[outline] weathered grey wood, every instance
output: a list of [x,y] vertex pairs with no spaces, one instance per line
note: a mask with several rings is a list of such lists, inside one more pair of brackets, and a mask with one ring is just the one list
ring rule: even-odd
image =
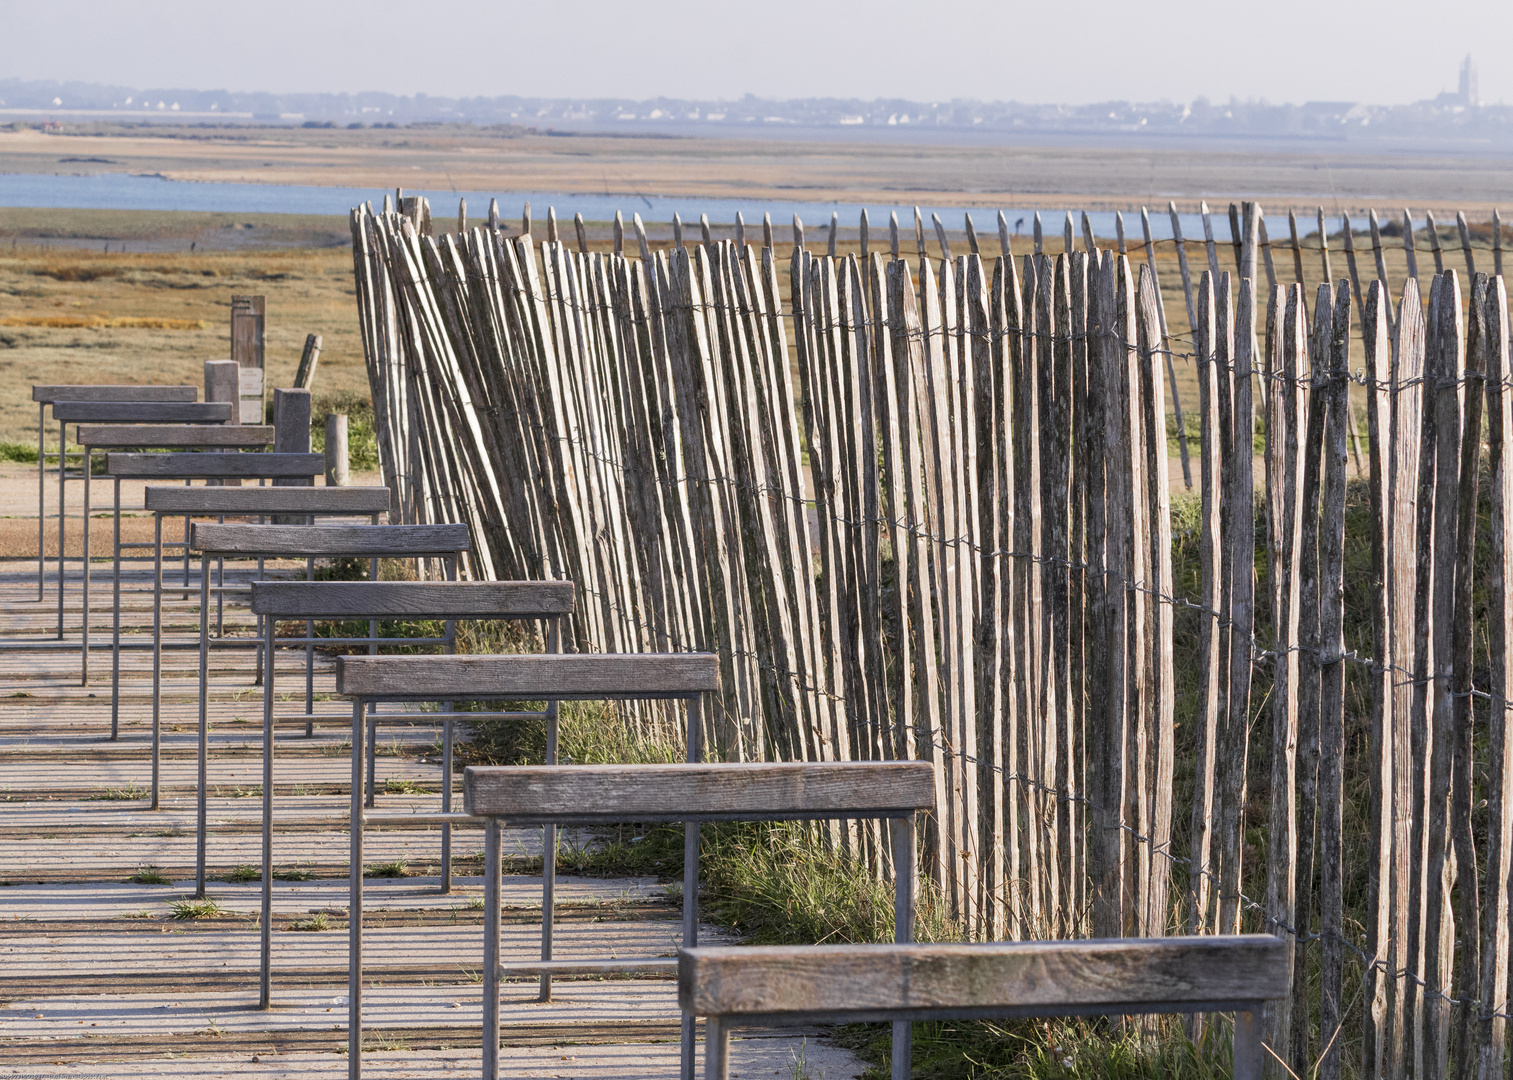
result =
[[145,508],[153,511],[184,514],[369,514],[385,512],[389,509],[389,489],[385,487],[305,488],[244,487],[236,488],[167,486],[160,487],[149,486],[145,490]]
[[[945,228],[938,214],[932,213],[932,222],[940,249],[941,257],[948,262],[954,260],[949,244]],[[832,246],[831,254],[833,258],[835,253]]]
[[1403,211],[1403,244],[1408,276],[1417,282],[1418,272],[1414,239],[1414,229],[1411,216],[1406,208]]
[[234,416],[233,405],[221,402],[169,402],[69,401],[58,399],[53,401],[53,415],[56,420],[73,423],[194,423],[200,424],[223,423]]
[[562,824],[632,821],[643,822],[707,819],[782,820],[908,815],[935,807],[934,768],[927,762],[849,762],[816,763],[658,764],[499,767],[470,765],[464,776],[464,806],[470,815],[498,817],[511,824],[527,824],[550,820]]
[[[1156,269],[1155,252],[1148,210],[1142,206],[1141,215],[1147,261],[1147,267],[1152,283],[1152,294],[1156,314],[1159,319],[1160,341],[1177,430],[1181,464],[1185,488],[1192,490],[1192,480],[1188,443],[1183,413],[1176,378],[1171,339],[1168,329],[1164,303]],[[1162,440],[1164,445],[1164,413],[1163,409]],[[1070,235],[1070,217],[1068,217],[1068,235]],[[1181,259],[1185,265],[1185,256]]]
[[196,402],[199,389],[192,385],[106,385],[38,384],[32,386],[32,400],[38,403],[49,404],[61,401],[84,402]]
[[1502,258],[1502,223],[1499,209],[1494,208],[1492,221],[1493,239],[1494,276],[1501,277],[1503,273]]
[[[573,611],[575,588],[571,582],[498,581],[373,582],[256,581],[252,583],[251,604],[254,614],[293,618],[339,617],[400,618],[533,618],[569,614]],[[458,658],[448,657],[367,657],[374,660],[407,659],[450,661]]]
[[[322,336],[318,334],[308,334],[304,345],[293,385],[299,389],[310,390],[313,384],[322,345]],[[459,232],[466,231],[461,227],[464,210],[459,208]]]
[[1435,275],[1441,275],[1444,271],[1443,252],[1440,241],[1437,225],[1432,212],[1426,211],[1426,229],[1435,265]]
[[1044,254],[1043,235],[1043,225],[1039,211],[1036,211],[1033,218],[1033,246],[1034,254],[1038,256]]
[[161,449],[202,447],[207,448],[258,448],[272,445],[275,431],[271,425],[227,425],[223,426],[178,424],[141,425],[81,424],[76,431],[79,444],[99,449],[116,448],[142,448]]
[[[1367,379],[1367,409],[1370,471],[1372,574],[1372,656],[1390,657],[1390,600],[1388,560],[1392,544],[1392,520],[1388,500],[1390,492],[1391,376],[1390,293],[1383,279],[1369,286],[1361,319]],[[1394,675],[1387,663],[1378,663],[1371,676],[1371,822],[1375,832],[1368,884],[1367,934],[1378,956],[1390,957],[1393,953],[1391,902],[1393,898],[1393,731],[1389,716]],[[1380,969],[1373,971],[1362,1057],[1368,1077],[1382,1077],[1387,1073],[1392,969]]]
[[[204,400],[208,402],[225,402],[237,407],[240,395],[240,366],[231,360],[209,360],[204,362],[204,383],[205,387]],[[230,426],[240,425],[239,406],[226,425]]]
[[230,359],[240,364],[240,378],[238,420],[242,423],[260,423],[264,420],[266,397],[265,334],[265,297],[260,295],[235,295],[231,296]]
[[[1324,449],[1324,482],[1319,545],[1320,614],[1319,663],[1321,667],[1319,800],[1320,806],[1321,923],[1322,931],[1320,1037],[1323,1048],[1319,1075],[1326,1080],[1339,1080],[1342,1052],[1339,1029],[1345,1004],[1342,999],[1344,923],[1343,892],[1344,855],[1343,840],[1345,725],[1344,611],[1346,446],[1349,391],[1350,293],[1341,290],[1335,301],[1328,352],[1326,425]],[[1347,253],[1350,249],[1348,217],[1346,221]]]
[[346,486],[350,483],[348,428],[348,418],[346,414],[332,413],[324,417],[324,446],[323,451],[326,482],[328,486]]
[[[1473,651],[1473,593],[1481,447],[1482,395],[1473,389],[1463,395],[1458,491],[1452,625],[1452,763],[1450,801],[1450,833],[1455,860],[1462,867],[1478,866],[1473,808],[1481,792],[1472,790],[1482,772],[1474,767],[1472,695],[1475,658]],[[1456,889],[1460,940],[1455,951],[1459,970],[1454,996],[1460,999],[1453,1009],[1454,1075],[1469,1076],[1475,1070],[1475,1032],[1482,1010],[1469,1005],[1480,991],[1480,896],[1474,885]],[[1487,319],[1488,281],[1485,275],[1470,275],[1470,295],[1463,369],[1455,375],[1474,387],[1488,367],[1489,335]]]
[[310,453],[129,453],[113,452],[106,455],[106,472],[115,477],[156,479],[175,478],[311,478],[320,474],[324,466],[323,455]]
[[[1492,716],[1505,715],[1513,700],[1513,664],[1509,663],[1508,647],[1513,644],[1513,603],[1509,603],[1506,590],[1513,581],[1513,462],[1508,441],[1513,438],[1513,399],[1506,381],[1513,373],[1510,363],[1508,305],[1504,283],[1499,276],[1490,283],[1485,309],[1487,360],[1486,366],[1490,559],[1487,584],[1490,708]],[[1501,1077],[1504,1071],[1509,962],[1509,882],[1513,867],[1513,756],[1513,742],[1504,723],[1489,723],[1490,742],[1487,782],[1489,852],[1486,863],[1486,912],[1483,924],[1480,998],[1483,1003],[1479,1032],[1478,1077]]]
[[697,1015],[735,1017],[802,1015],[889,1017],[900,1015],[959,1015],[976,1011],[998,1015],[1052,1015],[1061,1013],[1143,1011],[1156,1006],[1178,1012],[1207,1003],[1261,1002],[1286,993],[1283,941],[1271,935],[1217,936],[966,944],[911,944],[707,947],[679,950],[679,1006]]
[[1295,283],[1304,284],[1304,273],[1300,238],[1298,230],[1296,214],[1295,210],[1289,209],[1288,215],[1290,234],[1290,240],[1294,263]]
[[1327,229],[1322,205],[1317,210],[1317,223],[1320,246],[1320,255],[1322,263],[1324,280],[1332,284],[1334,280],[1332,273],[1327,237]]
[[422,525],[300,525],[221,524],[196,522],[191,525],[190,549],[216,555],[262,555],[272,557],[324,557],[342,555],[393,557],[453,554],[470,549],[469,528],[462,524]]
[[1475,276],[1476,272],[1468,224],[1464,212],[1457,212],[1456,218],[1458,231],[1462,246],[1467,269],[1467,283],[1471,282]]
[[[718,657],[707,653],[589,654],[340,657],[337,663],[337,692],[350,696],[397,700],[483,699],[494,698],[585,700],[690,696],[719,689]],[[558,600],[554,591],[563,583],[537,583],[543,587],[539,604],[543,607]],[[524,586],[533,583],[488,583]]]

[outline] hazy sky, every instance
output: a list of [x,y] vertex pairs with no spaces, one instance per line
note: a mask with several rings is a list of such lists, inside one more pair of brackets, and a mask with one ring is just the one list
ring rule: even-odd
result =
[[821,0],[674,0],[543,2],[266,0],[237,4],[214,0],[0,0],[0,77],[71,79],[127,85],[241,90],[384,91],[406,94],[654,97],[843,96],[944,100],[952,97],[1074,103],[1112,99],[1265,98],[1272,101],[1350,100],[1398,104],[1454,89],[1458,63],[1469,50],[1477,57],[1483,99],[1513,101],[1513,1],[1463,0],[1440,10],[1396,0],[1372,3],[1284,0],[1255,4],[1152,0],[1140,4],[1051,0],[932,4],[911,0],[875,0],[868,4]]

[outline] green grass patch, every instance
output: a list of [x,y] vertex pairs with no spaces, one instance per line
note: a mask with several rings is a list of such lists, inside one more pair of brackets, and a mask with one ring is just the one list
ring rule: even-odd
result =
[[262,877],[261,867],[249,864],[243,864],[236,867],[225,876],[224,880],[228,882],[240,883],[245,882],[260,881]]
[[305,918],[292,921],[288,926],[289,931],[306,932],[322,932],[328,930],[330,925],[328,915],[323,912],[316,912]]
[[24,442],[17,442],[5,441],[0,443],[0,461],[5,461],[24,464],[36,464],[38,457],[38,452],[35,445]]
[[368,878],[403,878],[408,876],[408,868],[406,863],[400,859],[388,862],[376,864],[367,867],[364,872],[364,876]]
[[314,871],[303,867],[293,866],[294,867],[275,868],[272,875],[275,880],[284,881],[303,881],[312,880],[315,876]]
[[218,917],[226,913],[217,901],[211,898],[197,899],[188,899],[171,902],[171,918],[177,920],[192,920]]
[[170,879],[166,876],[155,866],[144,866],[139,868],[137,872],[127,879],[128,883],[148,885],[162,885],[171,884]]
[[107,788],[102,792],[89,796],[89,801],[133,801],[148,798],[148,790],[133,782],[123,788]]

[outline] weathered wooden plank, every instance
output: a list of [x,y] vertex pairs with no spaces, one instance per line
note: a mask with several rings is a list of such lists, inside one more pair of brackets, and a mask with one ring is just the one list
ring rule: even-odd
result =
[[[336,692],[349,696],[397,700],[485,699],[580,700],[687,697],[720,689],[718,658],[710,653],[638,654],[546,654],[411,656],[345,656],[337,659]],[[560,583],[486,583],[518,585],[522,614],[531,604],[538,615],[553,605],[561,610]],[[509,615],[501,600],[496,606],[500,618]],[[550,587],[533,592],[525,590],[531,584]]]
[[423,525],[261,525],[194,522],[191,528],[190,547],[195,550],[218,555],[255,555],[301,557],[324,557],[340,555],[409,556],[450,554],[468,550],[470,543],[468,526],[461,524]]
[[48,404],[61,401],[78,402],[195,402],[198,398],[198,387],[191,385],[171,385],[37,384],[32,387],[32,402]]
[[[1473,757],[1473,594],[1481,448],[1482,394],[1462,391],[1461,428],[1451,640],[1451,690],[1453,695],[1450,803],[1450,833],[1454,856],[1462,882],[1471,881],[1456,890],[1460,941],[1454,955],[1460,972],[1455,984],[1455,995],[1459,1000],[1453,1008],[1454,1071],[1456,1076],[1470,1076],[1476,1064],[1475,1033],[1481,1010],[1471,1004],[1479,992],[1481,980],[1479,890],[1474,886],[1478,864],[1475,835],[1473,787],[1479,779]],[[1488,296],[1487,277],[1473,272],[1462,367],[1454,376],[1474,388],[1488,367],[1489,332],[1486,316]]]
[[1487,614],[1489,669],[1489,766],[1487,774],[1488,840],[1486,899],[1482,925],[1480,989],[1482,1016],[1479,1023],[1477,1073],[1481,1079],[1503,1076],[1506,1046],[1509,963],[1509,881],[1513,866],[1513,744],[1502,719],[1513,704],[1513,668],[1508,651],[1513,642],[1513,606],[1505,592],[1513,580],[1513,446],[1513,398],[1507,382],[1513,370],[1510,365],[1508,303],[1501,275],[1492,280],[1485,303],[1489,516],[1489,542]]
[[1286,991],[1282,941],[1268,934],[1131,940],[1044,941],[1011,943],[826,946],[708,947],[680,951],[679,1005],[699,1015],[824,1014],[950,1010],[1048,1010],[1183,1003],[1258,1001],[1278,997]]
[[385,487],[305,488],[148,486],[144,494],[146,509],[165,513],[218,514],[326,514],[335,513],[368,514],[385,512],[389,507],[389,489]]
[[[1378,956],[1391,956],[1395,944],[1392,939],[1393,749],[1389,711],[1394,678],[1390,665],[1390,611],[1387,562],[1391,544],[1391,516],[1388,508],[1391,423],[1391,376],[1390,291],[1380,278],[1368,288],[1361,320],[1365,359],[1370,471],[1372,575],[1372,656],[1380,658],[1371,674],[1371,818],[1376,846],[1370,863],[1367,932]],[[1386,1076],[1391,975],[1379,968],[1373,972],[1362,1059],[1369,1077]]]
[[55,420],[76,423],[223,423],[232,418],[235,411],[233,404],[228,402],[90,401],[71,401],[56,399],[53,403],[53,416]]
[[[1164,361],[1177,431],[1181,464],[1185,488],[1191,491],[1192,481],[1188,443],[1183,414],[1176,378],[1170,335],[1156,268],[1155,249],[1148,211],[1142,206],[1141,213],[1148,271],[1152,279],[1156,312],[1158,316],[1161,340],[1160,347]],[[1163,419],[1162,442],[1165,443],[1165,428]],[[1185,265],[1185,255],[1181,255],[1181,260]]]
[[1160,362],[1156,355],[1164,338],[1157,338],[1159,311],[1155,274],[1142,269],[1139,299],[1140,315],[1138,322],[1145,435],[1147,530],[1153,596],[1149,611],[1152,684],[1150,718],[1151,847],[1154,855],[1146,903],[1145,936],[1162,937],[1167,927],[1170,862],[1165,856],[1171,844],[1173,804],[1173,775],[1175,751],[1175,673],[1172,654],[1173,608],[1170,598],[1174,596],[1169,478],[1165,416],[1160,388]]
[[852,762],[820,763],[652,764],[499,767],[470,765],[464,776],[464,805],[469,815],[498,817],[513,825],[556,820],[560,823],[683,821],[693,819],[780,819],[873,817],[903,815],[934,808],[935,787],[932,766],[925,762]]
[[252,583],[251,604],[254,614],[307,618],[367,617],[372,618],[531,618],[571,614],[576,588],[572,582],[434,581],[430,582],[324,581],[256,581]]
[[106,473],[114,477],[142,479],[191,478],[303,478],[307,480],[323,472],[324,455],[311,453],[173,453],[131,453],[111,452],[106,455]]
[[1211,887],[1211,857],[1215,771],[1220,726],[1221,648],[1223,637],[1220,616],[1220,553],[1224,541],[1221,529],[1222,478],[1219,439],[1219,362],[1217,354],[1214,283],[1210,272],[1204,271],[1199,282],[1196,317],[1193,323],[1193,345],[1199,389],[1200,433],[1200,523],[1199,546],[1200,575],[1199,722],[1202,726],[1196,741],[1194,766],[1195,777],[1192,801],[1188,929],[1195,933],[1205,932]]
[[1464,328],[1460,281],[1455,271],[1447,270],[1441,280],[1438,304],[1431,304],[1434,332],[1429,353],[1432,392],[1426,398],[1426,408],[1434,411],[1434,454],[1429,649],[1431,679],[1428,686],[1432,744],[1427,759],[1427,879],[1423,923],[1426,1032],[1424,1042],[1424,1066],[1431,1075],[1447,1076],[1452,1017],[1454,946],[1450,928],[1452,924],[1453,849],[1450,840],[1450,799],[1454,760],[1454,601],[1459,510],[1458,503],[1462,416],[1458,379],[1464,351]]
[[270,446],[275,439],[272,425],[196,425],[174,424],[152,425],[117,425],[81,424],[77,430],[77,438],[80,444],[102,449],[111,447],[157,449],[203,447],[226,448],[252,448]]
[[1341,290],[1335,301],[1328,352],[1323,502],[1321,513],[1319,553],[1320,602],[1319,663],[1321,667],[1319,804],[1320,808],[1321,928],[1320,1078],[1339,1080],[1342,1054],[1340,1028],[1345,1004],[1342,997],[1344,971],[1343,842],[1345,729],[1344,608],[1344,564],[1347,413],[1349,392],[1350,294]]

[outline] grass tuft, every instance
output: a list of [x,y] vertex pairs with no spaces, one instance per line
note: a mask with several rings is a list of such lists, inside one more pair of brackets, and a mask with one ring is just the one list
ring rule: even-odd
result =
[[292,921],[287,928],[291,931],[306,932],[321,932],[329,929],[329,918],[325,912],[315,912],[307,918]]
[[144,799],[148,797],[149,792],[134,781],[124,788],[107,788],[103,792],[89,796],[89,801],[132,801]]
[[128,883],[150,885],[162,885],[171,884],[170,879],[166,876],[155,866],[141,866],[137,872],[127,879]]
[[380,863],[367,867],[364,872],[364,876],[370,878],[403,878],[408,876],[407,864],[401,860],[395,860],[390,862]]
[[187,899],[171,902],[172,913],[170,917],[176,920],[190,920],[219,917],[225,913],[217,901],[211,898],[198,899]]
[[262,877],[261,867],[250,864],[243,864],[236,867],[225,876],[224,880],[228,882],[245,882],[260,881]]

